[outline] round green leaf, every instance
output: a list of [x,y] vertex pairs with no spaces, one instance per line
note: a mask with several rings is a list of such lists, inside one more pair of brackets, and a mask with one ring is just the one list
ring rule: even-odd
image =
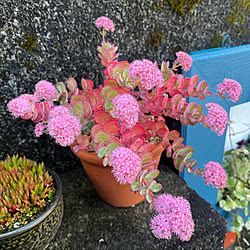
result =
[[106,143],[110,142],[111,137],[110,136],[110,135],[106,133],[101,131],[101,132],[96,133],[93,139],[94,139],[94,142],[99,143],[108,144]]
[[107,147],[103,147],[99,149],[98,154],[97,153],[98,158],[101,158],[99,159],[103,158],[107,150]]
[[132,191],[135,192],[140,190],[141,186],[141,184],[137,181],[139,180],[135,180],[130,186]]

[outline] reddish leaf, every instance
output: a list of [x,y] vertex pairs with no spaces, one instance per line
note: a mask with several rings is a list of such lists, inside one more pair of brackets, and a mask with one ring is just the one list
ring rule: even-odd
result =
[[28,112],[26,113],[25,114],[20,116],[21,118],[27,120],[25,119],[29,120],[27,119],[32,119],[33,122],[36,117],[36,114],[33,112]]
[[105,80],[104,85],[104,86],[108,86],[108,85],[114,88],[117,88],[118,86],[117,82],[116,81],[116,80],[108,78],[108,79]]
[[163,98],[164,97],[159,95],[155,97],[154,97],[153,101],[155,106],[156,104],[158,107],[162,105]]
[[118,143],[121,147],[122,145],[121,141],[116,137],[112,136],[111,136],[110,143]]
[[[101,89],[95,89],[93,90],[96,95],[97,99],[97,104],[98,108],[102,106],[104,101],[103,102],[101,91],[102,87],[99,88]],[[102,86],[101,84],[100,86]]]
[[166,128],[165,121],[166,120],[161,120],[157,122],[154,124],[154,128],[157,132],[157,130],[162,128]]
[[152,152],[154,150],[155,146],[155,144],[153,143],[148,143],[143,145],[138,149],[137,153],[138,151],[138,154],[149,152]]
[[176,150],[173,156],[173,158],[177,157],[178,156],[184,157],[186,154],[191,152],[192,154],[193,152],[193,148],[190,146],[186,146],[183,148],[179,148],[181,149]]
[[172,147],[175,152],[178,148],[183,147],[181,146],[184,139],[181,137],[179,137],[179,138],[175,140],[172,144]]
[[90,80],[85,80],[83,77],[81,80],[82,89],[85,91],[89,91],[92,90],[93,86],[93,82]]
[[145,131],[145,130],[141,125],[140,123],[137,123],[132,129],[128,131],[123,134],[121,140],[122,138],[122,143],[127,144],[129,143],[130,145],[132,142],[132,140],[143,135],[144,135]]
[[154,123],[153,121],[147,120],[145,120],[147,121],[143,123],[143,128],[144,126],[145,130],[152,130]]
[[198,84],[199,80],[199,76],[197,75],[195,75],[191,77],[190,82],[193,86],[196,86]]
[[178,131],[174,130],[172,132],[171,130],[168,134],[168,138],[169,140],[173,140],[173,141],[179,138],[180,137],[180,133]]
[[119,127],[116,121],[114,121],[112,122],[106,123],[102,125],[103,131],[113,136],[118,136],[119,132]]
[[145,142],[145,140],[140,139],[136,139],[130,146],[129,148],[134,152],[136,152],[140,146],[141,147]]
[[142,165],[150,162],[153,161],[153,155],[150,153],[143,153],[145,154],[141,154],[140,157]]
[[84,118],[87,119],[91,118],[92,114],[92,110],[90,105],[86,100],[83,104],[85,114],[84,112]]
[[168,137],[169,132],[167,131],[166,131],[162,138],[161,145],[162,143],[162,145],[165,149],[168,148],[169,144],[170,145]]
[[77,84],[75,79],[73,78],[69,78],[67,81],[67,85],[66,83],[68,90],[69,88],[70,93],[68,94],[73,95],[77,90]]
[[167,131],[168,133],[168,129],[164,128],[160,129],[159,128],[156,132],[159,137],[163,137],[163,136]]
[[88,91],[87,98],[88,99],[90,104],[92,107],[96,107],[98,102],[97,97],[94,91],[90,91],[89,93]]
[[102,131],[102,125],[101,124],[97,124],[93,126],[91,130],[91,137],[93,138],[95,135],[96,134],[101,131]]
[[71,104],[78,103],[79,102],[83,104],[85,101],[86,103],[86,97],[85,97],[81,95],[74,95],[73,97],[72,95],[71,101],[70,99]]
[[46,100],[44,103],[43,101],[44,109],[44,116],[43,120],[46,121],[48,120],[49,116],[49,111],[51,110],[51,106]]
[[84,144],[80,144],[78,147],[79,150],[85,150],[89,147],[88,146]]
[[89,145],[90,141],[90,137],[87,135],[79,135],[77,138],[77,142],[79,145],[83,144],[87,146]]
[[172,155],[172,149],[170,145],[167,149],[167,153],[166,154],[169,159]]
[[152,161],[148,163],[146,163],[142,165],[142,169],[153,170],[157,169],[159,162],[158,160],[153,160],[155,161]]
[[104,124],[112,120],[113,120],[113,119],[109,113],[104,111],[100,111],[95,115],[94,119],[95,123],[100,124]]

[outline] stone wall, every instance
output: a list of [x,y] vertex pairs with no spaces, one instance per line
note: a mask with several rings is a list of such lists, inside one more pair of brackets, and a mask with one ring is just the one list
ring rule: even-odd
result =
[[233,46],[250,43],[250,12],[245,9],[246,21],[241,23],[238,19],[235,24],[230,24],[230,17],[233,7],[238,2],[234,0],[204,0],[193,8],[190,12],[183,16],[171,10],[165,1],[159,0],[152,1],[136,0],[97,1],[83,0],[17,0],[1,0],[0,11],[0,148],[0,159],[4,159],[7,154],[19,153],[35,160],[44,161],[46,165],[60,172],[80,165],[68,148],[59,147],[47,136],[36,138],[33,131],[34,125],[30,122],[12,118],[5,106],[9,100],[23,93],[32,93],[37,82],[43,79],[55,83],[59,81],[65,82],[68,77],[74,77],[79,83],[82,77],[92,79],[97,86],[103,82],[102,67],[98,58],[96,48],[101,43],[101,38],[95,25],[95,20],[101,16],[108,16],[115,24],[116,29],[110,41],[118,45],[121,60],[125,59],[129,61],[146,58],[159,63],[163,60],[174,60],[174,51],[182,49],[187,52],[209,48],[216,43],[220,44],[221,37],[228,33],[231,37]]

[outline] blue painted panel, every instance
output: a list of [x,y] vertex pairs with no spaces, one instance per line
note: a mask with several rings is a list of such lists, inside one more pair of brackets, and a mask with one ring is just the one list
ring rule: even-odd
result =
[[[193,60],[193,64],[191,70],[185,75],[188,77],[198,74],[201,80],[207,81],[209,86],[209,91],[216,92],[218,84],[222,82],[224,78],[230,78],[236,80],[242,85],[243,93],[240,99],[237,103],[234,103],[229,100],[223,100],[217,96],[210,96],[204,101],[191,97],[188,101],[203,105],[205,115],[207,111],[205,104],[211,102],[215,102],[221,105],[229,114],[230,107],[250,101],[250,45],[246,45],[230,48],[220,48],[194,52],[190,54]],[[202,125],[198,124],[194,126],[183,126],[182,131],[185,145],[191,145],[194,149],[193,158],[198,161],[198,167],[203,168],[204,164],[211,160],[221,163],[223,158],[225,139],[225,134],[221,136],[217,136],[214,132],[209,129],[204,128]],[[210,186],[204,185],[203,179],[199,177],[195,178],[192,173],[190,176],[185,170],[181,175],[186,181],[190,187],[197,191],[196,192],[215,207],[217,195],[217,190]]]

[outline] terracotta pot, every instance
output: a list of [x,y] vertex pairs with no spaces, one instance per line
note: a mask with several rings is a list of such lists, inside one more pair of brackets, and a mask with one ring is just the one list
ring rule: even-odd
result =
[[[114,177],[109,166],[105,167],[102,164],[102,159],[100,159],[94,154],[81,150],[76,153],[73,149],[75,144],[70,146],[73,153],[78,157],[79,157],[89,177],[97,192],[102,199],[109,204],[113,206],[120,207],[128,207],[137,204],[143,200],[145,196],[141,196],[137,193],[132,193],[129,184],[119,184]],[[153,151],[153,155],[155,160],[160,160],[161,154],[164,149],[159,143]]]

